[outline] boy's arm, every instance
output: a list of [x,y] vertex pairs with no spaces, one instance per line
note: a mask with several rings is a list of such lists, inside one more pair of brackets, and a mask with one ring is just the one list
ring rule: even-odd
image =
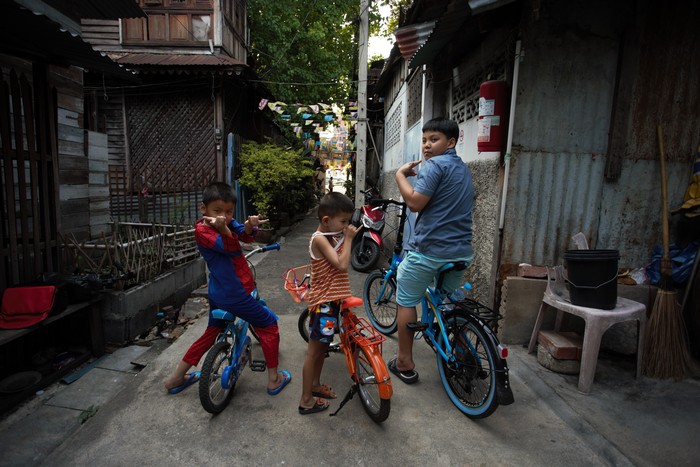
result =
[[312,248],[316,256],[324,256],[332,266],[342,272],[347,272],[350,262],[352,241],[359,229],[352,225],[348,225],[343,231],[345,236],[344,243],[340,256],[325,236],[318,236],[314,238]]
[[421,212],[426,205],[430,201],[431,197],[416,191],[406,177],[417,175],[414,169],[421,161],[413,161],[405,164],[397,170],[395,178],[400,192],[409,209],[413,212]]
[[240,244],[229,227],[222,223],[221,227],[213,218],[206,217],[202,219],[201,223],[197,223],[195,230],[195,240],[200,247],[212,250],[216,252],[230,256],[237,256],[241,254]]
[[247,243],[254,241],[259,225],[269,221],[268,219],[261,219],[262,216],[258,215],[248,217],[244,224],[240,224],[234,218],[229,227],[229,228],[237,234],[241,240]]

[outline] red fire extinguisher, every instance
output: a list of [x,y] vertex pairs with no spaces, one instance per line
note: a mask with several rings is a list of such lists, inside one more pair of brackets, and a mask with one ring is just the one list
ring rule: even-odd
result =
[[504,144],[504,135],[506,130],[507,118],[507,107],[506,98],[507,93],[506,82],[501,80],[493,80],[485,82],[480,85],[479,113],[478,120],[477,148],[479,152],[491,152],[502,151]]

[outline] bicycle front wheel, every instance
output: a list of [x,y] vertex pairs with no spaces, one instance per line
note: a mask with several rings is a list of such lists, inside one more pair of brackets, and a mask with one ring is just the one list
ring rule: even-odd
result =
[[382,398],[380,394],[379,384],[389,384],[382,381],[377,381],[377,373],[379,373],[375,366],[381,364],[385,364],[382,359],[381,363],[371,356],[362,348],[358,346],[354,354],[355,366],[358,382],[358,391],[361,402],[366,412],[374,422],[380,423],[384,421],[388,418],[390,411],[390,399]]
[[222,376],[224,371],[227,366],[231,365],[230,343],[224,341],[216,343],[209,351],[202,366],[199,387],[199,395],[202,406],[208,413],[217,414],[224,410],[232,398],[235,385],[235,379],[227,390],[222,384]]
[[[370,321],[373,326],[384,335],[389,335],[394,334],[397,330],[397,313],[396,292],[396,280],[395,276],[391,276],[386,283],[386,288],[384,278],[385,274],[381,271],[374,271],[367,276],[364,284],[363,295],[365,310]],[[384,286],[384,293],[381,292]]]
[[[439,372],[445,391],[455,406],[470,418],[477,419],[486,417],[493,413],[499,405],[496,393],[496,373],[495,368],[496,350],[492,346],[479,324],[469,319],[465,313],[458,311],[445,316],[447,339],[451,347],[451,356],[454,360],[446,361],[438,352],[437,359]],[[444,334],[438,334],[438,346],[444,349]]]

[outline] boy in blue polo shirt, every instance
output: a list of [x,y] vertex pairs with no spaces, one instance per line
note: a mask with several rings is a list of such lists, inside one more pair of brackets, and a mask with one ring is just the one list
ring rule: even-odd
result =
[[[398,268],[397,286],[399,350],[397,358],[390,360],[388,367],[399,379],[408,384],[414,384],[419,378],[412,358],[413,332],[406,325],[417,320],[416,306],[420,303],[426,288],[433,280],[438,269],[448,262],[463,261],[468,264],[473,260],[472,239],[472,211],[474,192],[471,174],[467,166],[456,153],[455,146],[459,136],[458,123],[445,118],[436,118],[427,122],[422,129],[422,143],[421,147],[425,162],[418,174],[414,169],[421,161],[408,162],[397,170],[396,180],[401,194],[409,209],[417,214],[414,237],[409,243],[406,256]],[[444,288],[451,291],[460,285],[463,271],[451,271],[445,275]],[[407,178],[412,176],[417,176],[413,187]]]

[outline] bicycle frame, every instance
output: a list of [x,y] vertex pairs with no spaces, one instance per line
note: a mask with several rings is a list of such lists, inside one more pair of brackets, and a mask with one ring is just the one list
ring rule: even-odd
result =
[[[343,300],[341,312],[340,347],[344,352],[348,371],[354,382],[359,384],[354,358],[355,346],[360,346],[371,359],[377,358],[382,359],[382,343],[387,339],[378,332],[365,320],[359,317],[352,311],[350,307],[361,305],[363,300],[355,297]],[[391,398],[393,391],[390,381],[390,376],[385,365],[378,365],[375,376],[380,395],[384,399]]]
[[229,312],[219,309],[211,311],[214,318],[229,321],[223,333],[218,336],[216,342],[222,342],[226,340],[227,336],[235,336],[235,348],[232,348],[230,352],[232,365],[226,367],[222,376],[222,388],[229,389],[232,385],[231,383],[236,381],[247,364],[249,359],[240,363],[239,358],[243,353],[246,346],[250,346],[252,342],[248,334],[249,323],[242,319],[237,318]]

